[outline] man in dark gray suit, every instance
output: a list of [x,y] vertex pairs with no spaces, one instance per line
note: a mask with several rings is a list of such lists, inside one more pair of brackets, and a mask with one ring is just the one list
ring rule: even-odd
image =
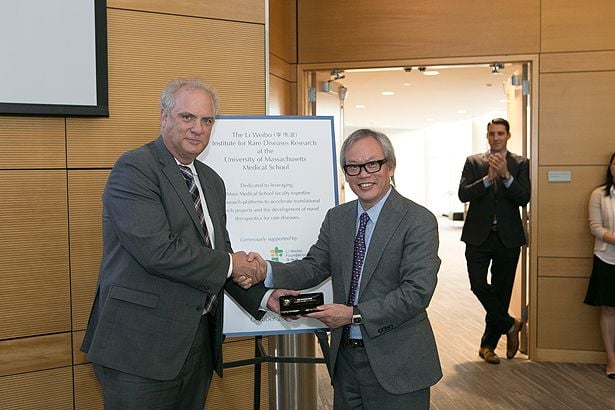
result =
[[213,170],[195,159],[208,145],[218,106],[216,93],[208,86],[197,80],[173,80],[161,93],[161,130],[159,138],[135,150],[123,154],[113,167],[103,194],[103,253],[95,299],[81,349],[88,354],[102,388],[106,409],[203,409],[213,371],[222,372],[222,342],[223,290],[227,291],[258,319],[265,313],[258,308],[266,290],[262,285],[245,289],[233,283],[233,277],[247,288],[264,278],[265,272],[254,262],[248,262],[245,252],[233,253],[226,227],[224,182]]
[[[433,214],[423,207],[403,197],[391,185],[397,163],[391,142],[383,133],[361,128],[345,140],[341,149],[340,162],[348,183],[358,199],[329,210],[322,225],[317,242],[311,247],[305,258],[285,264],[270,262],[272,270],[266,282],[276,288],[302,289],[312,287],[331,276],[333,292],[333,303],[320,306],[317,311],[306,315],[320,320],[331,328],[331,375],[334,388],[334,409],[429,409],[430,389],[442,376],[435,340],[426,311],[436,286],[440,260],[437,254],[439,244],[437,223]],[[271,310],[280,311],[274,293],[267,304]]]
[[[500,360],[495,351],[501,335],[507,334],[507,358],[512,359],[518,351],[519,343],[519,333],[523,326],[522,320],[509,316],[508,310],[521,246],[526,244],[525,232],[520,216],[519,207],[526,206],[530,198],[529,160],[507,151],[507,142],[511,135],[508,120],[497,118],[489,122],[487,128],[487,139],[490,146],[489,152],[468,156],[464,166],[458,192],[460,201],[470,203],[463,229],[461,240],[467,244],[465,253],[472,292],[476,295],[486,311],[485,328],[479,348],[479,356],[490,364],[499,364]],[[487,279],[490,264],[491,266],[490,284]]]

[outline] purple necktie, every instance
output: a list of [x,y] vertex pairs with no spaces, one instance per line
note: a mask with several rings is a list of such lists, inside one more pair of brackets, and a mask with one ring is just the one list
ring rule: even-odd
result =
[[[189,191],[191,195],[200,224],[204,232],[205,240],[205,245],[211,249],[211,242],[206,225],[205,219],[198,188],[191,169],[187,166],[179,165],[180,170],[184,178]],[[211,293],[205,302],[204,311],[205,313],[213,311],[216,305],[216,295]]]
[[[366,226],[369,219],[367,212],[363,212],[360,217],[360,222],[357,234],[355,239],[354,246],[352,277],[350,289],[346,306],[353,306],[354,304],[358,286],[366,251],[365,236]],[[347,342],[349,338],[351,325],[349,324],[344,326],[342,336],[342,343]]]

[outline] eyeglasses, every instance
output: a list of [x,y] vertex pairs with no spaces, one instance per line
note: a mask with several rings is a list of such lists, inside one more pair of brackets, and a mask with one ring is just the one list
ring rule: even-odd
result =
[[380,171],[383,164],[387,162],[386,158],[381,160],[376,160],[361,164],[347,164],[343,166],[344,172],[349,176],[358,176],[363,168],[367,173],[371,174],[376,173]]

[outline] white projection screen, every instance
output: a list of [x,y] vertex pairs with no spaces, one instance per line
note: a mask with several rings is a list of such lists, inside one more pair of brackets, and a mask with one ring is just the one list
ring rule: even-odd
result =
[[108,116],[108,84],[106,18],[106,0],[0,0],[0,90],[0,114],[19,115]]

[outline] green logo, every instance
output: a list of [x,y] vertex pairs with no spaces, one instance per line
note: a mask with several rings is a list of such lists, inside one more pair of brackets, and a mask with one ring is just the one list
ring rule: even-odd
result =
[[276,246],[275,248],[270,251],[271,255],[271,260],[277,262],[279,262],[282,255],[283,255],[284,251]]

